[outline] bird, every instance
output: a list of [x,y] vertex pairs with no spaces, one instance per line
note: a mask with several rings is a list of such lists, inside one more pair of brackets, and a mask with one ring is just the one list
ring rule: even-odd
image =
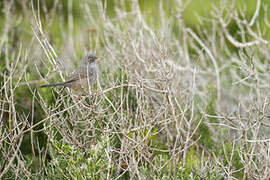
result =
[[88,54],[90,55],[84,57],[81,61],[78,66],[75,70],[73,74],[69,77],[67,81],[63,82],[56,83],[50,84],[41,85],[40,88],[51,87],[58,87],[56,86],[68,87],[72,89],[77,92],[90,90],[89,89],[89,87],[95,83],[97,79],[98,69],[97,63],[96,62],[103,58],[99,58],[91,54]]

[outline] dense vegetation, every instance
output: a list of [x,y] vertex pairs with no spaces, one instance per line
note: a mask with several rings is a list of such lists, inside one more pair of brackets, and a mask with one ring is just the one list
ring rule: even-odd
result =
[[[97,1],[79,0],[69,0],[25,1],[5,0],[0,2],[0,134],[0,179],[173,179],[269,179],[270,175],[269,163],[270,159],[269,129],[270,125],[269,98],[270,61],[269,34],[270,24],[269,1],[256,0],[223,0],[217,1],[197,0],[146,0],[107,0]],[[79,96],[68,88],[38,88],[42,84],[64,81],[85,55],[90,52],[104,59],[99,62],[99,79],[90,92],[84,92]]]

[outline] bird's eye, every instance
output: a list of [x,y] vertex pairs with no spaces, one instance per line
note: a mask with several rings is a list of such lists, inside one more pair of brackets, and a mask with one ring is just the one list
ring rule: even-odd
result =
[[93,58],[92,57],[88,57],[88,61],[91,62],[93,61]]

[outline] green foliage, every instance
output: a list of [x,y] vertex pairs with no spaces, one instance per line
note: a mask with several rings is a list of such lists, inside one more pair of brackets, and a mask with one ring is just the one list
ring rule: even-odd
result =
[[[100,74],[102,90],[109,90],[104,94],[90,95],[83,102],[81,109],[73,105],[77,103],[65,89],[38,89],[39,82],[28,85],[20,85],[12,91],[19,81],[35,81],[49,72],[43,66],[51,70],[55,70],[51,63],[52,59],[43,54],[43,48],[51,50],[49,46],[35,49],[33,41],[36,37],[33,33],[36,29],[30,3],[24,7],[16,0],[14,6],[10,6],[12,15],[6,16],[4,8],[8,7],[8,1],[0,1],[0,35],[1,39],[0,60],[1,113],[0,130],[1,136],[0,168],[6,167],[14,153],[13,142],[6,140],[14,134],[19,134],[22,141],[15,148],[19,149],[12,164],[2,178],[7,179],[26,178],[28,171],[41,179],[114,179],[118,177],[136,179],[140,175],[154,179],[227,179],[226,174],[216,161],[234,171],[233,176],[240,179],[245,177],[245,166],[242,159],[247,160],[246,156],[255,152],[249,152],[249,146],[244,142],[235,145],[223,135],[231,132],[227,128],[211,127],[211,123],[218,124],[220,119],[213,117],[204,117],[201,111],[207,115],[218,116],[217,88],[213,82],[215,74],[211,72],[213,65],[206,52],[196,40],[187,34],[187,28],[193,29],[209,49],[213,46],[213,52],[220,72],[221,88],[228,89],[232,86],[234,76],[242,80],[251,74],[245,82],[257,81],[255,85],[251,84],[252,88],[267,83],[264,78],[262,82],[255,80],[267,73],[263,67],[268,67],[266,55],[267,49],[262,50],[257,47],[253,49],[243,49],[245,62],[231,61],[223,71],[223,58],[229,61],[232,55],[227,54],[228,51],[239,52],[239,48],[220,35],[225,32],[220,25],[212,26],[218,20],[214,19],[201,22],[195,16],[210,18],[212,9],[210,1],[201,0],[193,1],[182,11],[175,0],[164,1],[150,0],[139,0],[138,5],[146,24],[139,23],[142,28],[130,30],[129,26],[138,21],[134,16],[138,9],[133,9],[131,1],[102,1],[102,6],[107,2],[107,7],[104,12],[95,2],[87,1],[84,5],[89,5],[89,13],[82,7],[81,1],[40,1],[40,13],[42,26],[48,41],[59,52],[73,46],[73,57],[81,57],[89,50],[110,56],[113,52],[116,59],[111,66],[105,63]],[[193,66],[197,68],[198,76],[202,77],[204,87],[198,87],[200,92],[195,92],[193,113],[187,101],[186,92],[193,92],[189,88],[190,79],[181,79],[184,71],[188,73],[193,70]],[[239,33],[240,28],[236,21],[229,21],[227,30],[235,40],[253,41],[256,37]],[[135,65],[129,62],[139,61],[137,56],[141,56],[141,67],[145,69],[139,80],[134,78],[137,71],[126,71],[127,64]],[[172,92],[176,99],[183,100],[179,104],[172,100],[169,107],[166,103],[166,93],[156,93],[154,89],[160,90],[163,83],[168,85],[167,90]],[[70,142],[60,130],[68,128],[67,132],[78,141],[85,138],[84,142],[93,143],[84,146]],[[244,1],[247,5],[246,18],[251,20],[256,6],[252,0]],[[118,166],[122,154],[128,157],[129,165],[125,173]],[[10,66],[14,65],[20,44],[22,47],[21,58],[14,72]],[[249,51],[253,51],[260,58],[253,68]],[[175,82],[180,84],[178,89],[171,89],[170,80],[177,75]],[[262,23],[262,34],[269,38],[269,28]],[[42,57],[46,60],[44,65],[37,65],[31,62]],[[14,133],[9,132],[11,128],[9,123],[16,114]],[[166,66],[169,72],[166,81],[162,75],[162,66]],[[237,89],[240,93],[254,91],[248,87]],[[147,62],[152,59],[161,66],[159,70],[153,68],[156,64]],[[246,137],[252,139],[254,134],[252,129],[247,131]],[[190,138],[187,131],[197,126],[201,122]],[[50,17],[55,2],[59,2],[52,17]],[[47,119],[31,130],[27,129],[32,125]],[[124,16],[118,17],[117,13],[125,8]],[[265,13],[257,17],[259,22],[263,22]],[[127,85],[139,81],[138,87],[131,87]],[[238,0],[236,6],[241,9],[243,0]],[[144,94],[140,92],[141,84],[146,85]],[[238,119],[242,117],[242,113],[232,112]],[[170,40],[176,39],[175,44],[167,43],[166,38]],[[244,116],[253,118],[245,108]],[[143,40],[151,48],[143,49]],[[107,27],[119,27],[119,35],[115,30]],[[126,63],[116,58],[125,56]],[[131,36],[132,41],[119,36]],[[69,2],[73,2],[71,11],[68,7]],[[231,12],[227,10],[222,16],[227,16]],[[78,130],[78,139],[72,132]],[[34,0],[34,7],[38,7],[38,1]],[[99,102],[99,110],[95,106],[94,102]],[[89,132],[83,129],[90,124]],[[91,14],[93,19],[88,19],[87,13]],[[139,103],[143,100],[147,101],[143,106]],[[94,90],[99,90],[98,85],[94,85]],[[156,62],[158,58],[167,62]],[[123,144],[124,138],[127,142],[126,148]],[[207,56],[201,62],[200,56]],[[214,5],[222,6],[215,0]],[[52,81],[60,79],[57,75]],[[15,113],[10,111],[11,107],[15,109]],[[29,130],[21,135],[20,131]],[[166,54],[155,58],[160,53]],[[173,64],[168,66],[169,61],[177,64]],[[74,27],[71,27],[71,16]],[[112,42],[115,46],[106,45]],[[240,54],[234,56],[240,59]],[[30,65],[24,71],[25,65]],[[45,149],[48,155],[44,157]],[[42,70],[37,74],[36,69]],[[260,160],[253,157],[255,162]],[[145,112],[151,114],[146,117]],[[34,134],[32,140],[30,132]],[[147,73],[152,74],[150,79]],[[166,36],[162,39],[163,32]],[[154,40],[149,40],[150,35]]]
[[243,171],[240,170],[244,168],[241,158],[242,158],[240,155],[242,151],[242,150],[241,146],[236,144],[227,143],[222,146],[221,145],[216,148],[215,151],[216,157],[219,159],[217,160],[223,163],[225,167],[227,166],[233,168],[230,170],[234,170],[234,177],[239,178],[237,179],[242,179],[244,175]]
[[[212,137],[213,135],[210,130],[208,124],[203,121],[202,122],[198,129],[198,133],[200,136],[199,142],[205,147],[212,149],[214,144],[213,143]],[[209,84],[207,88],[208,92],[208,103],[206,107],[205,111],[207,114],[215,116],[216,114],[216,90],[212,84]],[[210,117],[209,120],[212,123],[218,123],[217,118],[213,117]],[[199,119],[203,118],[201,114]]]
[[59,179],[63,178],[70,179],[89,179],[87,178],[94,179],[106,179],[107,175],[113,173],[115,168],[112,161],[111,157],[109,155],[109,151],[108,147],[110,143],[109,137],[103,137],[101,141],[94,144],[90,148],[86,149],[82,149],[79,147],[74,147],[76,146],[66,144],[61,141],[55,141],[51,145],[50,152],[50,156],[52,159],[48,164],[46,168],[47,174],[45,175],[51,179]]

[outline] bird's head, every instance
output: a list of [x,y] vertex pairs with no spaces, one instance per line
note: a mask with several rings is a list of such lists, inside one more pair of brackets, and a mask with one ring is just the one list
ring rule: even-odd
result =
[[100,60],[102,58],[95,57],[95,56],[91,54],[89,55],[88,55],[87,59],[89,63],[92,63]]

